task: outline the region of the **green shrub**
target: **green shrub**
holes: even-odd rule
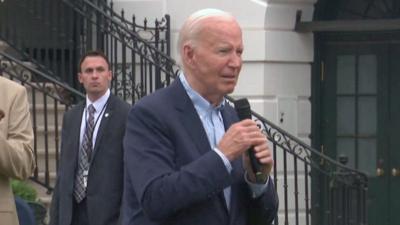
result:
[[[36,190],[25,181],[13,180],[11,182],[12,189],[15,196],[18,196],[23,199],[29,202],[29,201],[32,202],[37,200],[37,194]]]

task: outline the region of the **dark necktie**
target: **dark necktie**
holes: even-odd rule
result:
[[[74,195],[75,198],[78,203],[84,199],[86,195],[86,190],[88,174],[90,163],[91,156],[93,148],[92,143],[92,137],[94,129],[94,114],[96,110],[92,104],[90,104],[87,109],[88,115],[89,113],[88,119],[86,122],[85,132],[84,133],[82,142],[79,151],[78,165],[78,169],[75,176]]]

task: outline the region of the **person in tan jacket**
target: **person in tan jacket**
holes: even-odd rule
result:
[[[0,76],[0,224],[9,225],[19,225],[18,220],[13,193],[11,189],[10,182],[10,178],[21,179],[26,179],[32,174],[34,167],[34,157],[32,145],[33,143],[33,133],[30,119],[29,106],[26,89],[22,86],[6,78]]]

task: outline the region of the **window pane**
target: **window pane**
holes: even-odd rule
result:
[[[360,94],[375,94],[377,91],[376,85],[377,67],[377,60],[375,55],[361,55],[360,57],[359,55],[358,74],[358,83],[359,89],[358,89]]]
[[[337,141],[337,159],[339,162],[339,157],[344,156],[348,158],[348,161],[346,165],[352,168],[355,168],[355,139],[353,138],[338,138]]]
[[[355,98],[353,97],[338,97],[337,104],[337,135],[354,135],[355,133]]]
[[[338,56],[337,61],[337,93],[340,94],[354,94],[355,92],[355,56],[353,55],[341,55],[343,56]]]
[[[359,139],[358,142],[358,165],[359,165],[358,169],[368,174],[368,176],[375,176],[376,174],[376,139]]]
[[[376,135],[377,119],[376,97],[360,97],[358,103],[358,131],[360,135]]]

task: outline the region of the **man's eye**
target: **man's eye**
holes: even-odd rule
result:
[[[93,69],[87,69],[86,68],[85,73],[93,73]]]
[[[97,68],[96,71],[99,72],[104,72],[105,70],[105,68],[104,68],[100,67],[102,68]]]
[[[222,53],[228,53],[229,51],[229,49],[220,49],[219,52]]]

